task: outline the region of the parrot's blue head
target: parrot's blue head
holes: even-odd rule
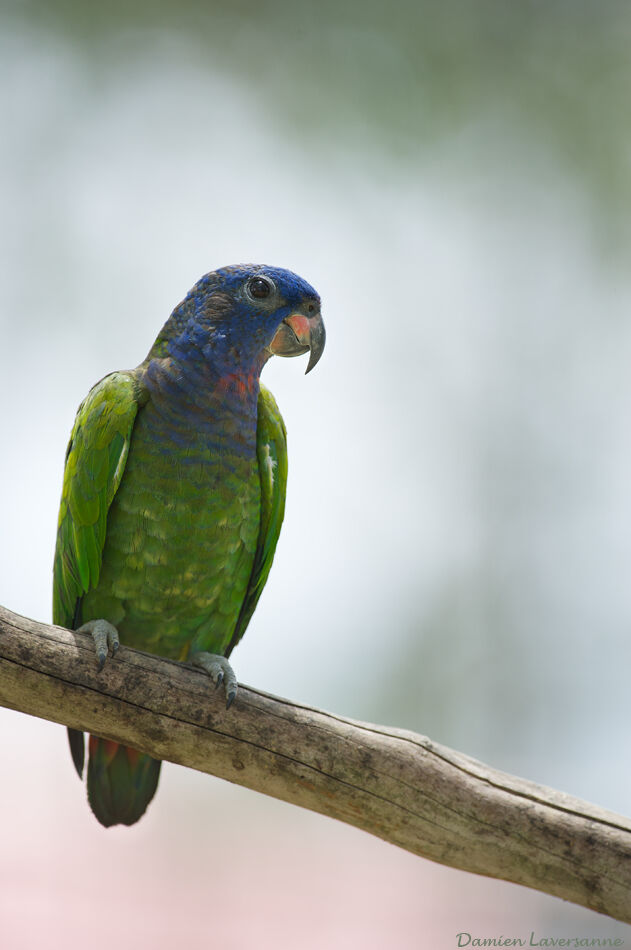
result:
[[[150,356],[170,356],[181,362],[202,361],[218,374],[258,374],[270,355],[293,356],[310,351],[307,373],[317,363],[324,349],[325,332],[320,310],[320,299],[313,287],[293,272],[284,269],[261,265],[237,265],[219,269],[202,277],[173,312],[152,348]]]

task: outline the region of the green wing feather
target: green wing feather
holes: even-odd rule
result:
[[[287,476],[287,454],[286,429],[275,399],[267,389],[261,385],[258,402],[257,455],[261,487],[261,502],[260,525],[253,567],[243,603],[232,639],[225,653],[227,657],[245,632],[257,604],[270,571],[284,516]]]
[[[53,573],[53,623],[70,628],[76,625],[77,609],[84,594],[98,583],[106,534],[107,513],[121,481],[127,459],[134,422],[140,403],[140,386],[132,374],[117,372],[107,376],[94,386],[79,407],[67,451]]]

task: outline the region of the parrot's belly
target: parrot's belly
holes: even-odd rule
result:
[[[123,479],[109,512],[99,584],[83,598],[81,621],[102,617],[116,625],[124,644],[175,659],[185,659],[191,651],[202,650],[223,654],[231,640],[251,573],[258,536],[260,515],[260,482],[256,457],[255,426],[250,435],[243,426],[230,432],[203,431],[184,424],[175,429],[172,418],[167,426],[148,406],[136,424]]]

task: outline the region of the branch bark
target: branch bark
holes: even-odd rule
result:
[[[0,606],[0,705],[122,742],[159,758],[200,770],[354,825],[416,854],[450,866],[526,885],[631,923],[631,821],[570,796],[500,772],[415,733],[352,721],[241,686],[235,704],[228,710],[203,673],[180,664],[123,647],[99,674],[90,636],[26,619]]]

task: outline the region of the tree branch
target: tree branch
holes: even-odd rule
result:
[[[87,635],[25,619],[0,606],[0,705],[119,741],[159,758],[200,770],[354,825],[412,852],[450,866],[527,885],[631,923],[631,821],[561,793],[500,772],[417,734],[348,720],[241,686],[235,704],[228,710],[203,673],[177,663],[123,647],[98,674],[92,639]]]

